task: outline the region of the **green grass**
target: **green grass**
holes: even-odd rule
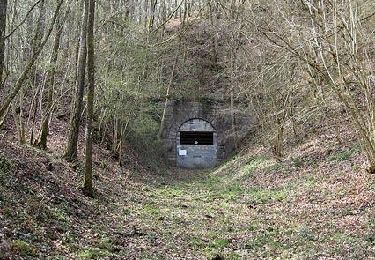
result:
[[[229,245],[229,240],[225,239],[217,238],[210,242],[212,243],[208,244],[210,245],[208,246],[214,249],[222,249]]]
[[[51,218],[58,220],[62,222],[68,222],[69,218],[67,214],[64,209],[56,207],[49,209],[49,213]]]
[[[281,203],[287,201],[294,187],[293,185],[270,187],[247,187],[245,180],[257,171],[274,167],[275,163],[264,157],[253,158],[246,164],[245,169],[246,174],[224,174],[215,172],[200,172],[201,178],[178,183],[155,187],[149,186],[142,188],[146,193],[147,201],[135,208],[133,214],[137,214],[139,221],[153,227],[153,232],[145,235],[144,239],[150,243],[161,239],[172,245],[175,241],[175,233],[183,236],[187,246],[196,253],[210,259],[216,256],[222,256],[226,259],[241,259],[240,255],[230,249],[232,245],[232,240],[239,236],[256,233],[255,239],[247,241],[247,246],[259,250],[264,246],[269,246],[279,251],[284,247],[279,243],[277,237],[279,233],[263,228],[262,219],[253,219],[246,210],[248,205],[261,205],[271,203]]]
[[[245,246],[247,250],[257,251],[267,246],[270,250],[282,250],[286,248],[286,245],[283,244],[280,238],[282,235],[278,229],[272,227],[268,227],[257,232],[252,239],[248,240]]]
[[[113,241],[112,242],[111,238],[107,237],[102,237],[98,245],[98,248],[102,249],[100,250],[105,250],[109,252],[112,252],[114,248]]]
[[[0,154],[0,178],[2,178],[6,176],[7,174],[11,173],[12,169],[12,163],[8,160],[2,156]]]
[[[292,161],[292,165],[297,168],[299,168],[303,166],[304,164],[303,160],[302,160],[299,158],[293,158]]]
[[[298,235],[304,240],[310,241],[314,241],[316,240],[316,236],[312,230],[308,227],[304,225],[303,225],[299,228],[298,233]]]
[[[269,189],[259,188],[254,188],[250,190],[248,194],[249,199],[252,203],[259,204],[263,204],[271,202],[276,202],[276,201],[280,202],[285,201],[288,197],[288,193],[289,193],[288,189],[284,188]]]
[[[78,253],[78,257],[81,259],[101,259],[105,257],[111,256],[111,254],[108,250],[99,248],[92,247],[94,248],[89,248],[82,250]]]
[[[189,239],[189,246],[195,248],[193,249],[199,250],[206,247],[207,246],[207,242],[203,241],[202,238],[194,236]]]
[[[22,256],[29,257],[37,256],[36,250],[32,245],[25,241],[21,240],[13,240],[11,244],[12,251],[16,252],[17,253]]]
[[[71,208],[64,203],[48,208],[48,216],[68,230],[61,240],[74,259],[125,259],[133,257],[137,259],[160,259],[171,258],[182,259],[185,255],[195,259],[212,259],[218,256],[228,259],[317,259],[321,253],[328,256],[347,256],[354,259],[361,259],[367,249],[375,245],[374,222],[369,220],[362,234],[352,233],[339,225],[355,216],[355,207],[322,208],[351,194],[353,187],[333,186],[339,174],[319,175],[312,167],[309,172],[298,173],[298,160],[292,164],[274,161],[265,157],[253,157],[245,163],[232,170],[221,171],[183,172],[181,174],[190,174],[195,177],[159,182],[168,184],[145,183],[129,192],[129,197],[112,205],[105,206],[96,201],[92,206],[114,222],[96,221],[90,223],[91,239],[83,242],[80,235],[69,230],[69,225],[73,219],[70,215]],[[14,242],[13,247],[20,251],[19,255],[32,256],[38,249],[23,241]],[[374,186],[370,179],[367,190]],[[348,253],[348,249],[353,249],[353,253]],[[302,167],[308,167],[305,161]],[[4,214],[13,214],[4,210]]]
[[[328,159],[329,161],[333,161],[337,162],[349,160],[352,156],[359,153],[360,152],[360,148],[356,146],[347,150],[338,152],[335,154],[331,155]]]
[[[154,216],[160,216],[161,214],[160,208],[157,205],[153,204],[152,204],[148,203],[150,204],[145,204],[143,207],[142,212],[147,215]]]
[[[269,161],[267,158],[263,157],[253,157],[243,166],[242,170],[245,176],[251,175],[257,169],[264,167],[271,166],[270,164],[269,166]]]
[[[176,186],[166,186],[159,189],[157,191],[157,195],[160,196],[164,197],[173,198],[178,197],[184,194],[184,190],[180,187]]]
[[[224,188],[220,193],[221,193],[221,197],[226,201],[232,201],[236,200],[242,196],[246,193],[244,188],[240,185],[238,184],[234,184]]]

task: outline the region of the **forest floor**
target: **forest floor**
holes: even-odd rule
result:
[[[62,141],[51,139],[54,150],[42,152],[32,147],[16,145],[14,140],[0,138],[0,259],[257,259],[261,258],[302,259],[363,259],[375,257],[375,176],[367,174],[361,167],[364,163],[357,144],[350,142],[346,145],[338,144],[335,135],[324,134],[299,145],[281,163],[275,160],[262,148],[254,148],[245,156],[238,156],[214,170],[190,171],[173,169],[166,169],[154,172],[136,164],[137,158],[128,158],[128,166],[121,168],[108,151],[96,147],[94,181],[97,193],[94,199],[83,196],[80,188],[82,183],[82,163],[70,164],[61,159]]]

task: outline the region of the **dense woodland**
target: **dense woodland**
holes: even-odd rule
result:
[[[9,259],[66,259],[211,259],[302,258],[362,259],[375,257],[374,191],[375,155],[375,107],[374,46],[375,2],[369,0],[51,0],[0,0],[0,258]],[[229,103],[233,121],[236,111],[249,112],[255,119],[251,134],[237,142],[236,154],[215,169],[194,172],[177,169],[164,162],[160,134],[165,124],[166,103],[171,100]]]

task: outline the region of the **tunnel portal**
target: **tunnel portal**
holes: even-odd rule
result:
[[[217,162],[217,135],[215,130],[211,124],[203,119],[195,118],[196,119],[191,119],[181,125],[177,134],[176,140],[177,162],[177,166],[183,168],[205,168],[214,167]]]

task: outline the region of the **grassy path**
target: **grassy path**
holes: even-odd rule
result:
[[[31,149],[22,155],[17,146],[8,146],[7,159],[0,153],[0,258],[19,256],[9,259],[276,259],[370,259],[375,257],[375,177],[355,167],[361,158],[359,154],[338,151],[325,160],[301,153],[281,163],[264,156],[251,156],[227,163],[214,171],[182,171],[173,169],[161,174],[140,175],[130,170],[127,175],[109,159],[98,164],[99,171],[95,178],[98,196],[94,199],[84,197],[79,188],[82,182],[79,167],[75,170],[61,160],[48,157]],[[52,171],[48,165],[51,161],[53,166]]]
[[[305,167],[303,172],[295,162],[280,164],[264,157],[254,157],[240,167],[227,166],[215,172],[176,172],[164,177],[164,181],[144,185],[141,192],[130,200],[130,204],[124,205],[126,215],[137,223],[138,229],[128,241],[138,247],[133,253],[144,259],[221,259],[246,259],[273,258],[289,259],[294,258],[305,259],[328,258],[362,259],[375,256],[375,222],[373,216],[373,178],[365,173],[356,173],[344,169],[340,172],[324,171],[315,166],[309,172]],[[143,247],[143,251],[138,248]]]

